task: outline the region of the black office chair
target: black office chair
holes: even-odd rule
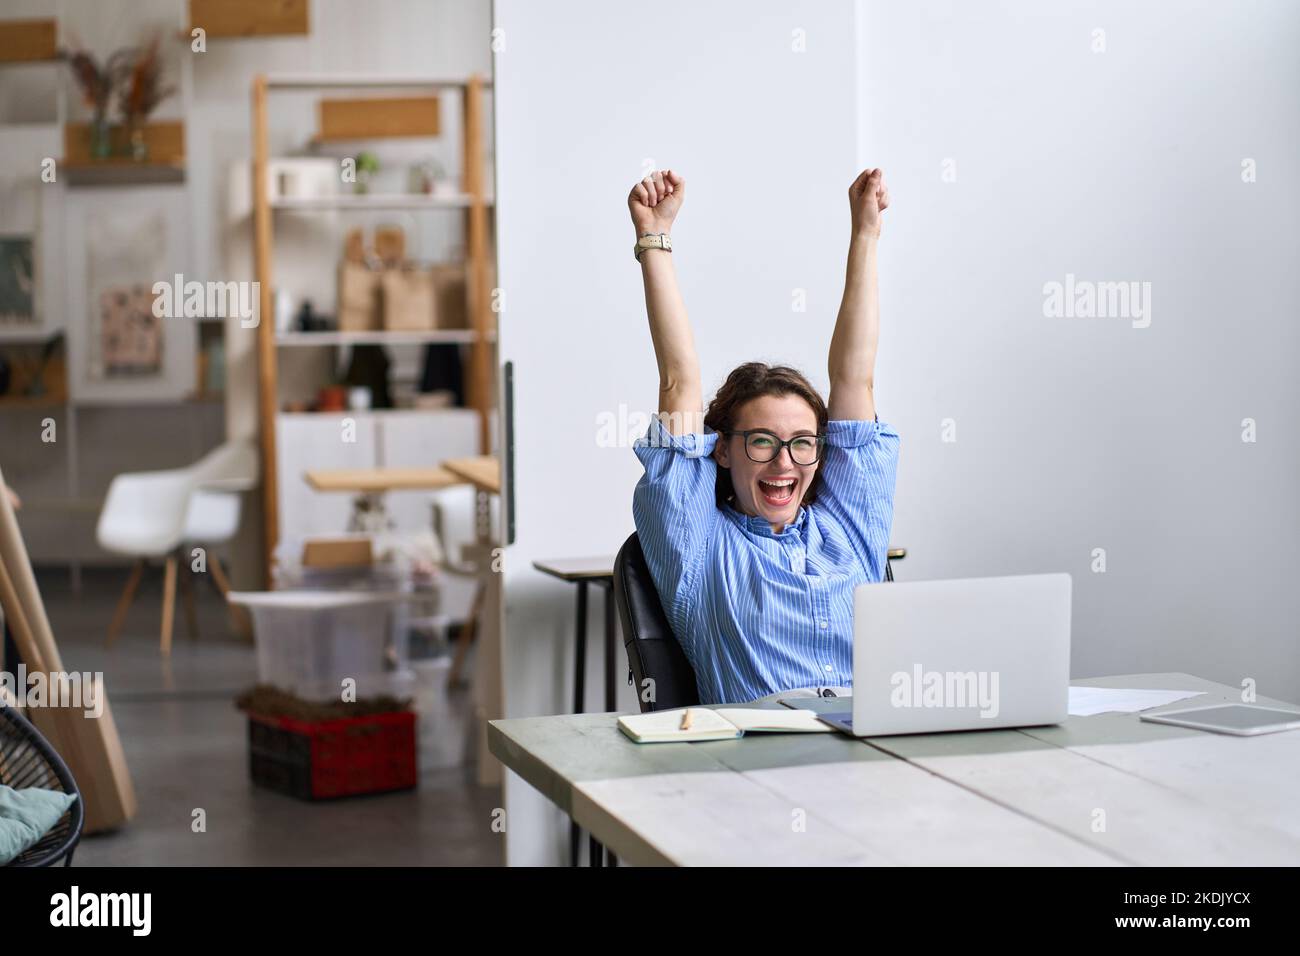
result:
[[[83,831],[84,809],[81,794],[67,765],[49,743],[17,709],[0,704],[0,783],[16,789],[39,787],[75,794],[77,798],[50,831],[6,866],[13,867],[49,867],[60,863],[69,867]]]
[[[680,708],[700,704],[694,672],[667,620],[637,535],[633,533],[619,550],[614,563],[613,589],[629,662],[629,676],[634,683],[642,712]],[[891,560],[905,557],[906,549],[892,548],[888,551],[885,580],[893,581]]]
[[[614,563],[613,590],[629,662],[629,672],[634,684],[642,712],[673,709],[698,704],[699,696],[694,673],[666,618],[637,534],[633,533],[619,550]]]

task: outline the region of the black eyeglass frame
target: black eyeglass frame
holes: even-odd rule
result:
[[[797,435],[788,440],[782,440],[774,433],[766,429],[752,429],[741,431],[727,431],[727,437],[742,436],[746,455],[750,460],[756,463],[767,463],[775,460],[780,456],[782,447],[786,449],[790,457],[791,462],[800,466],[809,466],[817,464],[820,460],[826,443],[826,435],[822,433]],[[748,446],[749,435],[760,434],[771,438],[776,444],[775,450],[770,458],[764,459],[758,459],[753,457]],[[800,462],[795,459],[792,446],[793,442],[808,439],[814,439],[816,444],[816,456],[811,462]]]

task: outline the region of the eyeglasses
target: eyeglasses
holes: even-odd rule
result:
[[[743,437],[747,458],[757,463],[770,462],[778,457],[783,447],[788,448],[792,462],[799,465],[812,465],[818,461],[825,442],[825,435],[798,435],[784,442],[772,432],[760,429],[728,432],[729,436],[739,435]]]

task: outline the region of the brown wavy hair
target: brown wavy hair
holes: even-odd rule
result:
[[[741,407],[752,400],[766,396],[795,395],[807,402],[816,415],[818,432],[824,432],[828,419],[828,410],[822,397],[801,372],[788,366],[773,366],[758,362],[749,362],[741,365],[731,372],[708,406],[704,420],[705,427],[719,433],[721,442],[729,439],[723,434],[733,429]],[[715,495],[717,506],[722,509],[735,495],[729,469],[719,466],[716,471]],[[815,474],[801,501],[801,506],[812,505],[820,485],[822,460],[818,461]]]

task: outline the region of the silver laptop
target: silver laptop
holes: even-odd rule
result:
[[[850,711],[830,708],[819,718],[840,730],[858,737],[1016,727],[1060,723],[1067,718],[1070,650],[1071,578],[1067,573],[860,585],[855,592],[853,691]]]

